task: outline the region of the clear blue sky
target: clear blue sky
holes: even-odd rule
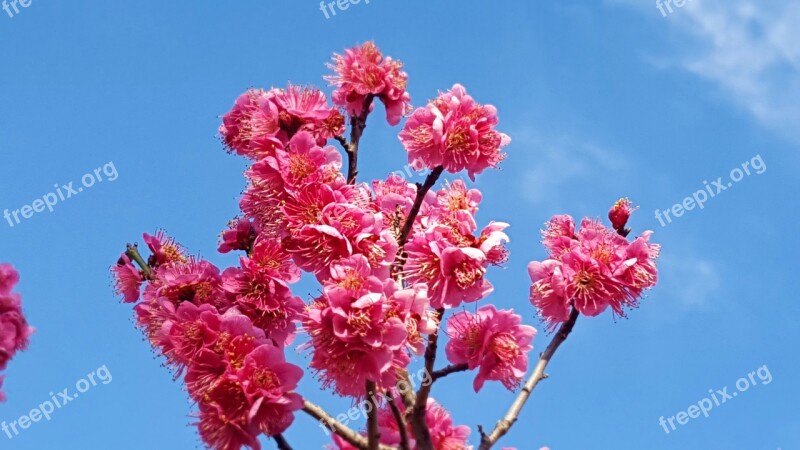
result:
[[[655,229],[655,240],[664,245],[660,284],[627,320],[581,318],[516,426],[502,444],[520,449],[701,449],[766,450],[800,448],[797,275],[798,167],[800,104],[800,6],[790,1],[698,0],[664,17],[651,1],[436,2],[371,0],[325,20],[317,1],[35,1],[12,19],[0,10],[0,181],[0,210],[17,208],[112,161],[119,174],[13,227],[0,221],[0,261],[12,261],[22,273],[21,290],[30,322],[38,328],[29,350],[11,362],[5,387],[10,399],[0,406],[0,421],[12,421],[104,364],[114,381],[94,388],[10,441],[0,433],[1,449],[193,449],[199,446],[186,396],[131,324],[132,311],[112,296],[108,269],[128,242],[162,226],[191,249],[223,266],[235,260],[215,254],[216,235],[236,212],[245,161],[226,154],[215,136],[219,118],[246,87],[284,86],[287,81],[321,84],[330,53],[369,39],[406,64],[415,105],[460,81],[480,101],[498,106],[502,129],[514,138],[502,170],[481,174],[477,183],[486,196],[478,219],[511,221],[511,262],[490,274],[496,290],[490,301],[515,309],[538,327],[528,296],[527,262],[545,256],[538,242],[537,228],[554,213],[602,216],[616,197],[629,196],[642,207],[631,223],[636,231]],[[434,396],[452,410],[457,424],[490,425],[503,413],[513,396],[496,384],[474,395],[469,375],[460,374],[435,387]],[[380,178],[406,164],[394,130],[375,116],[363,141],[361,175]],[[766,364],[774,381],[756,386],[667,435],[657,423],[702,399]],[[653,212],[668,208],[759,154],[768,170],[751,176],[662,228]],[[315,424],[300,414],[286,436],[297,450],[316,449],[329,441]],[[344,412],[350,403],[319,391],[309,375],[302,393],[334,412]],[[306,281],[295,290],[306,299],[317,287]],[[550,338],[543,333],[535,340],[535,352],[543,350]]]

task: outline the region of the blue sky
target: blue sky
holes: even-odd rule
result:
[[[13,227],[0,221],[0,261],[13,262],[23,274],[20,289],[30,322],[38,328],[30,347],[10,364],[5,385],[10,400],[0,406],[0,421],[12,421],[105,364],[114,381],[98,385],[10,441],[0,433],[2,449],[192,449],[200,444],[188,414],[192,406],[131,323],[132,311],[112,296],[108,269],[128,242],[162,226],[189,248],[223,266],[235,260],[215,253],[217,234],[236,213],[245,161],[226,154],[215,136],[219,118],[244,88],[282,86],[288,81],[321,85],[330,53],[369,39],[406,64],[411,95],[417,105],[459,81],[480,101],[498,106],[502,129],[514,139],[502,168],[477,178],[485,200],[478,219],[510,221],[511,262],[489,276],[497,288],[489,301],[520,312],[530,324],[539,325],[528,299],[527,261],[545,257],[536,230],[555,212],[602,217],[614,199],[627,195],[642,207],[631,222],[636,232],[652,228],[663,247],[660,284],[628,319],[581,318],[511,433],[500,444],[521,449],[698,449],[767,450],[800,448],[798,300],[795,292],[798,146],[800,139],[800,5],[792,1],[693,0],[664,17],[651,1],[460,2],[452,0],[360,3],[326,20],[316,1],[158,2],[34,1],[12,18],[0,10],[0,143],[0,210],[18,208],[112,161],[118,174]],[[457,424],[491,426],[505,410],[514,396],[495,384],[474,395],[469,374],[459,374],[434,387],[434,396],[452,411]],[[396,131],[374,116],[363,142],[361,176],[382,177],[406,164]],[[754,387],[667,435],[658,423],[706,397],[766,364],[773,381]],[[662,228],[653,212],[668,209],[758,154],[766,167]],[[286,436],[296,449],[318,449],[329,440],[310,418],[300,415]],[[320,391],[310,375],[302,383],[303,394],[339,414],[350,404]],[[317,288],[306,281],[294,290],[306,299]],[[543,350],[550,338],[543,331],[535,340],[535,352]]]

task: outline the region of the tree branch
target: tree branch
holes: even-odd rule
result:
[[[392,275],[396,277],[401,273],[407,256],[404,247],[413,228],[414,223],[427,193],[436,183],[444,170],[443,166],[436,166],[428,175],[424,183],[422,184],[417,183],[417,191],[415,201],[401,229],[397,240],[398,246],[398,251],[397,256],[392,265]]]
[[[498,422],[492,431],[489,435],[485,434],[481,428],[481,442],[479,450],[489,450],[501,437],[505,435],[517,420],[520,413],[539,381],[547,377],[545,374],[545,369],[559,347],[567,338],[571,332],[579,315],[578,310],[573,307],[569,319],[563,323],[554,337],[541,356],[533,372],[528,380],[502,420]]]
[[[279,450],[293,450],[289,443],[288,442],[281,433],[273,437],[273,438],[276,442]]]
[[[376,382],[368,380],[366,383],[366,389],[367,401],[372,404],[367,413],[367,424],[368,446],[368,450],[379,450],[380,434],[378,426],[378,405],[374,398],[377,389]]]
[[[449,375],[453,373],[463,372],[469,370],[469,366],[466,363],[462,364],[458,364],[450,365],[442,369],[432,372],[431,376],[432,382]]]
[[[367,117],[370,112],[370,108],[374,99],[374,94],[368,94],[365,98],[361,114],[357,116],[352,116],[350,120],[351,131],[350,142],[349,144],[341,136],[335,137],[343,146],[348,157],[348,171],[347,180],[348,184],[354,184],[358,173],[357,169],[358,161],[359,143],[366,125]]]
[[[427,407],[427,403],[433,382],[426,384],[422,384],[416,395],[416,401],[411,416],[411,420],[412,430],[416,439],[419,450],[433,450],[433,444],[427,424],[426,415]],[[432,375],[438,347],[438,339],[439,328],[428,337],[428,345],[425,352],[425,372]],[[441,308],[436,311],[435,317],[440,326],[445,309]]]
[[[408,388],[404,389],[399,389],[405,408],[405,414],[407,417],[412,410],[415,403],[415,395],[413,391],[409,373],[407,369],[403,368],[398,370],[397,373],[398,377],[403,384]]]
[[[369,450],[367,438],[341,423],[327,413],[319,406],[305,399],[303,410],[305,412],[335,433],[347,442],[360,450]],[[380,450],[394,450],[392,447],[381,445],[377,448]]]
[[[400,410],[391,391],[387,391],[386,395],[389,406],[396,421],[397,422],[401,440],[400,445],[400,450],[410,450],[408,434],[408,426],[404,414]]]

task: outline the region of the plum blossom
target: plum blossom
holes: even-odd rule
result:
[[[19,281],[19,274],[10,264],[0,264],[0,371],[5,370],[9,362],[17,352],[27,349],[30,336],[35,332],[28,324],[22,310],[21,296],[13,291]],[[7,400],[2,388],[4,376],[0,376],[0,402]]]
[[[425,107],[414,111],[398,137],[409,154],[409,163],[417,170],[442,166],[451,174],[466,170],[470,178],[474,181],[475,175],[490,167],[497,167],[505,157],[501,150],[512,141],[508,136],[493,129],[498,123],[497,111],[493,106],[477,104],[462,85],[456,84],[447,92],[442,93]]]
[[[123,253],[117,263],[111,269],[113,274],[115,291],[118,295],[122,296],[125,303],[132,303],[138,301],[140,294],[140,289],[143,279],[141,272],[132,263],[129,257]]]
[[[474,315],[466,310],[456,314],[447,321],[447,333],[450,339],[446,347],[447,358],[453,364],[466,364],[470,370],[477,368],[479,369],[473,384],[476,393],[482,388],[486,380],[494,380],[501,381],[505,387],[511,390],[518,386],[522,378],[526,374],[528,362],[527,354],[532,348],[531,343],[537,332],[535,328],[522,324],[522,318],[510,310],[498,310],[492,305],[480,307]]]
[[[577,232],[573,218],[565,215],[553,217],[542,232],[543,242],[551,258],[542,262],[535,261],[530,263],[528,268],[531,279],[530,299],[550,327],[567,320],[571,306],[586,316],[597,316],[610,306],[615,315],[624,316],[626,308],[635,308],[644,290],[655,286],[658,278],[656,262],[660,251],[660,246],[649,242],[652,232],[648,230],[631,242],[624,237],[629,232],[624,227],[631,209],[629,201],[617,202],[612,211],[621,208],[629,210],[613,213],[616,231],[605,227],[596,220],[584,219]]]
[[[333,103],[345,109],[351,116],[362,116],[367,96],[371,95],[383,102],[386,108],[387,121],[393,126],[398,124],[402,117],[410,111],[410,96],[406,90],[408,76],[403,70],[403,64],[389,57],[384,57],[375,44],[370,41],[362,45],[347,49],[343,55],[335,54],[332,63],[327,66],[334,71],[334,75],[326,76],[327,81],[336,88],[332,96]]]
[[[319,145],[324,145],[329,138],[340,135],[344,132],[344,117],[338,109],[329,107],[324,92],[314,88],[305,88],[289,85],[287,89],[272,89],[268,91],[251,89],[239,96],[230,112],[223,116],[219,132],[226,146],[237,154],[256,160],[275,155],[278,150],[282,150],[298,132],[303,131],[312,135]]]

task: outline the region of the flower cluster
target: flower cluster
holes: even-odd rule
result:
[[[408,154],[410,164],[417,170],[442,166],[450,173],[457,173],[466,170],[470,178],[474,181],[474,176],[489,167],[495,167],[506,157],[500,150],[512,140],[506,135],[493,129],[498,123],[497,111],[493,106],[477,104],[462,85],[455,84],[450,91],[442,93],[425,107],[416,109],[407,122],[399,137]]]
[[[453,364],[466,364],[470,370],[480,368],[473,385],[476,392],[480,390],[486,380],[499,380],[510,390],[516,388],[527,371],[528,358],[527,353],[533,348],[531,344],[537,332],[533,327],[521,324],[523,318],[509,310],[498,310],[491,304],[478,309],[475,314],[465,311],[452,316],[447,323],[447,333],[450,338],[446,348],[447,359]]]
[[[154,235],[144,234],[144,240],[152,254],[143,265],[147,270],[139,270],[132,264],[129,254],[124,254],[113,269],[117,290],[126,302],[134,303],[138,323],[155,349],[166,358],[168,366],[184,378],[189,395],[199,405],[198,424],[201,437],[211,447],[222,450],[234,450],[246,446],[259,449],[258,434],[273,436],[281,433],[293,422],[294,412],[302,408],[302,398],[294,392],[303,373],[299,367],[285,362],[284,347],[296,334],[295,322],[303,306],[301,299],[291,295],[287,284],[299,280],[299,272],[279,246],[268,240],[256,240],[249,255],[240,257],[240,266],[221,271],[210,262],[187,255],[182,247],[161,231]]]
[[[403,116],[410,111],[410,96],[406,90],[408,77],[404,71],[402,63],[389,57],[385,57],[373,42],[368,42],[362,45],[346,50],[344,55],[336,54],[329,67],[334,71],[333,75],[325,77],[336,89],[332,95],[333,102],[344,109],[352,116],[359,117],[369,113],[364,109],[368,102],[371,111],[372,104],[366,100],[369,98],[377,98],[384,103],[388,122],[393,126],[398,124]]]
[[[464,302],[474,302],[487,296],[494,289],[486,277],[488,266],[503,264],[507,259],[508,253],[504,245],[509,240],[504,231],[509,225],[505,223],[492,222],[478,233],[478,227],[474,217],[482,197],[478,189],[468,189],[462,180],[456,180],[441,190],[426,197],[419,214],[420,220],[415,223],[412,234],[406,247],[407,259],[405,266],[405,277],[409,282],[426,284],[429,288],[431,305],[435,308],[456,308]]]
[[[7,264],[0,264],[0,371],[5,370],[9,361],[13,358],[16,352],[24,350],[28,344],[28,339],[34,330],[27,323],[22,311],[20,295],[12,291],[19,281],[19,274],[13,267]],[[5,377],[0,376],[0,401],[5,401],[5,396],[1,388]]]
[[[468,440],[472,430],[467,426],[454,426],[451,414],[433,399],[428,398],[425,421],[430,431],[433,447],[438,450],[472,450],[472,446],[468,445]],[[378,411],[378,422],[380,434],[380,444],[392,446],[397,446],[402,442],[398,424],[387,402],[386,401]],[[356,450],[356,448],[338,436],[334,435],[334,443],[333,450]],[[409,445],[412,450],[418,449],[409,424],[408,433]],[[394,398],[395,404],[401,405],[402,401],[399,396]]]
[[[256,160],[269,156],[274,156],[276,150],[284,149],[293,136],[302,131],[308,132],[316,141],[324,142],[329,138],[340,135],[344,132],[344,117],[339,110],[328,106],[326,95],[320,90],[289,85],[287,89],[272,89],[268,91],[252,89],[242,94],[236,101],[232,110],[223,117],[219,132],[228,148],[243,156]]]
[[[433,367],[439,334],[447,334],[446,355],[452,366],[438,373],[476,369],[473,389],[480,392],[486,381],[498,381],[511,391],[521,385],[537,330],[522,323],[521,315],[486,304],[468,312],[463,305],[484,299],[494,290],[486,272],[508,261],[506,223],[493,221],[481,229],[475,219],[483,194],[457,178],[434,190],[441,173],[466,173],[470,178],[500,164],[511,138],[495,129],[499,121],[495,107],[477,103],[459,84],[413,112],[398,136],[414,168],[432,170],[423,184],[409,183],[397,175],[367,183],[356,183],[358,143],[376,99],[384,103],[389,124],[395,125],[411,111],[403,66],[369,42],[335,55],[327,81],[335,88],[330,100],[320,89],[290,85],[285,89],[250,89],[238,97],[218,129],[227,149],[252,160],[244,175],[248,183],[239,202],[241,212],[220,235],[219,253],[241,252],[237,266],[221,270],[208,261],[192,256],[164,232],[143,236],[151,255],[145,260],[132,245],[113,268],[116,290],[125,302],[135,304],[137,323],[177,375],[183,376],[189,395],[198,405],[198,425],[202,439],[215,450],[259,449],[259,434],[276,437],[289,427],[304,401],[295,391],[304,371],[286,361],[284,350],[293,344],[310,354],[308,365],[325,388],[355,400],[363,400],[370,390],[395,392],[414,356],[426,355],[426,368]],[[550,259],[530,264],[531,300],[551,326],[568,319],[571,307],[586,315],[597,315],[609,306],[618,314],[636,305],[643,291],[656,283],[658,246],[649,243],[650,231],[629,243],[625,226],[633,208],[628,200],[620,200],[609,213],[613,230],[586,218],[578,231],[571,216],[554,216],[543,233]],[[418,393],[420,410],[428,397],[426,412],[407,409],[410,446],[427,439],[426,423],[436,450],[468,450],[469,427],[453,425],[451,415],[422,389]],[[399,445],[402,422],[386,404],[376,412],[382,445]],[[289,289],[305,272],[320,283],[319,293],[306,304]],[[335,139],[348,156],[348,176],[343,175],[343,155],[331,144]],[[345,138],[345,114],[350,116],[351,142]],[[335,449],[354,448],[335,435]],[[462,307],[445,322],[446,312]]]
[[[652,232],[648,230],[631,242],[621,235],[627,233],[624,228],[631,211],[630,203],[620,201],[611,209],[610,216],[617,231],[607,228],[596,220],[584,218],[578,230],[572,217],[567,215],[553,216],[542,232],[544,245],[549,253],[549,260],[531,262],[528,268],[531,279],[530,300],[540,311],[542,316],[550,326],[566,321],[569,317],[571,306],[586,316],[597,316],[610,306],[616,315],[624,316],[626,308],[636,307],[644,290],[652,287],[658,282],[656,261],[659,255],[660,246],[649,242]],[[621,204],[626,210],[620,211]]]
[[[329,278],[323,284],[323,294],[307,307],[302,322],[311,339],[307,347],[314,349],[310,367],[319,372],[324,385],[333,386],[338,394],[359,398],[365,396],[365,381],[376,381],[384,390],[397,384],[397,369],[405,368],[410,362],[409,353],[420,355],[424,352],[423,336],[436,330],[438,323],[429,307],[427,287],[423,284],[401,289],[395,281],[390,279],[383,280],[371,274],[369,262],[364,255],[356,255],[331,265]]]

